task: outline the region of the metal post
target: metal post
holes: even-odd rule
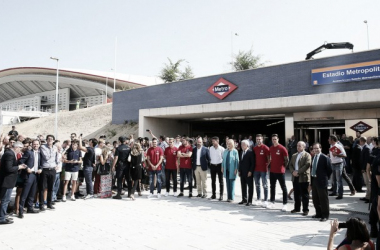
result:
[[[55,109],[55,139],[58,139],[58,108],[59,90],[59,60],[60,59],[51,57],[52,60],[56,60],[57,62],[56,80],[56,95],[55,100],[56,98]]]
[[[108,81],[108,77],[107,75],[106,82],[106,88],[105,92],[106,94],[105,93],[106,99],[105,97],[106,101],[105,99],[105,104],[109,103],[107,101],[108,96],[107,98],[107,93]]]
[[[116,64],[117,48],[117,36],[115,39],[115,50],[114,65],[114,91],[115,93],[116,79]]]
[[[367,45],[369,51],[369,32],[368,23],[366,19],[364,22],[366,24],[367,28]]]

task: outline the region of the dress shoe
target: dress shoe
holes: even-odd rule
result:
[[[319,215],[318,215],[313,215],[312,218],[317,219],[319,219],[323,217]]]
[[[52,200],[51,205],[55,205],[55,201],[54,203]]]
[[[369,202],[369,199],[363,198],[359,199],[363,201],[364,201],[368,203]],[[367,202],[367,201],[368,201],[368,202]]]
[[[200,194],[199,194],[195,197],[199,197],[199,198],[203,196]]]
[[[321,217],[320,222],[323,222],[327,221],[327,218],[322,218]]]
[[[21,219],[25,218],[23,217],[25,216],[21,213],[19,213],[17,217]]]
[[[52,206],[54,205],[49,204],[48,203],[47,208],[51,209],[55,209],[56,208]]]
[[[39,208],[41,212],[42,211],[46,211],[45,206],[44,208],[43,206]]]
[[[329,188],[331,189],[328,189],[328,191],[333,191],[333,188]]]
[[[189,195],[189,198],[192,198],[193,196],[191,192]]]
[[[179,193],[177,197],[183,197],[185,195],[183,193]]]
[[[291,196],[288,195],[288,200],[293,200]]]
[[[337,200],[339,200],[343,199],[343,196],[340,196],[336,197]]]
[[[200,198],[207,198],[207,195],[205,194]]]
[[[121,199],[123,198],[119,195],[115,195],[117,196],[114,196],[111,198],[116,199]]]
[[[369,203],[369,200],[368,200],[366,201],[365,202],[365,203]]]
[[[210,199],[216,199],[216,195],[214,194],[213,194]]]
[[[241,205],[246,203],[247,202],[243,200],[237,204]]]
[[[222,201],[223,199],[223,195],[220,195],[219,199],[217,200]]]
[[[304,216],[307,216],[309,213],[309,211],[305,211],[301,214]]]
[[[351,192],[350,196],[354,196],[356,193],[355,189],[354,191]]]
[[[40,212],[37,210],[31,209],[26,211],[28,212],[26,213],[29,213],[36,214]]]
[[[58,199],[53,202],[57,203],[55,202],[61,202],[61,200],[58,200]]]
[[[296,213],[300,212],[300,210],[296,210],[294,209],[290,211],[292,212],[290,213]]]
[[[253,204],[249,202],[245,204],[247,205],[245,206],[251,206]]]
[[[337,196],[337,194],[336,193],[333,193],[329,194],[329,196]]]
[[[0,225],[12,224],[13,222],[13,220],[11,220],[5,219],[5,220],[0,222]]]

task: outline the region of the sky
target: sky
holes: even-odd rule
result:
[[[266,65],[273,65],[305,60],[307,53],[327,42],[349,42],[354,44],[354,52],[367,50],[367,26],[363,21],[368,20],[369,42],[370,49],[380,48],[380,1],[376,0],[328,0],[309,1],[301,0],[269,0],[265,1],[251,0],[138,0],[76,0],[54,1],[0,0],[0,70],[16,67],[56,67],[55,61],[48,59],[52,56],[60,58],[60,68],[85,69],[109,72],[115,65],[115,42],[117,37],[116,56],[116,72],[135,75],[158,76],[168,57],[174,61],[184,59],[183,67],[190,65],[196,77],[219,74],[231,71],[231,54],[253,49],[254,53],[261,56]],[[318,58],[352,52],[345,50],[325,51],[313,57]]]

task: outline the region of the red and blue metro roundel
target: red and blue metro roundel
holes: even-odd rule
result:
[[[233,92],[233,91],[237,89],[237,86],[235,85],[223,78],[221,78],[208,88],[208,92],[218,98],[222,100],[223,99]]]

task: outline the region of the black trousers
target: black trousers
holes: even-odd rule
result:
[[[361,192],[362,190],[363,184],[364,182],[362,173],[360,168],[353,168],[353,185],[356,191],[357,191]]]
[[[53,188],[56,176],[56,170],[54,169],[50,169],[44,168],[41,173],[40,175],[39,186],[40,193],[39,194],[39,198],[40,206],[41,208],[44,204],[44,190],[47,189],[47,205],[51,205]]]
[[[302,210],[303,212],[307,212],[310,210],[308,209],[309,203],[309,195],[308,190],[309,182],[299,182],[299,177],[294,177],[293,183],[294,199],[295,203],[294,208],[296,211],[300,211],[301,205],[301,201],[302,203]]]
[[[315,177],[311,177],[313,178],[312,183],[312,198],[315,209],[316,210],[316,214],[318,217],[329,218],[329,201],[327,187],[323,188],[319,187],[317,183],[317,179]]]
[[[169,169],[165,169],[166,188],[166,192],[170,193],[170,178],[172,178],[173,182],[173,191],[176,192],[177,192],[177,169],[173,170]]]
[[[277,180],[278,180],[282,190],[283,194],[283,203],[284,205],[287,204],[287,200],[288,196],[287,189],[285,181],[285,174],[281,173],[274,173],[270,172],[270,200],[271,202],[275,202],[276,186],[276,184]]]
[[[211,163],[210,168],[212,184],[212,194],[215,195],[216,195],[216,176],[218,176],[219,183],[220,189],[220,195],[222,195],[224,190],[224,185],[223,174],[221,170],[221,164],[214,165],[212,164]]]
[[[128,188],[128,197],[131,193],[132,186],[131,181],[130,169],[127,165],[118,162],[117,165],[116,171],[117,185],[117,189],[118,195],[121,195],[122,190],[123,186],[123,179],[124,177],[127,182]]]
[[[19,211],[22,215],[25,202],[27,202],[27,208],[28,210],[32,210],[33,209],[33,205],[34,197],[36,193],[37,187],[37,177],[35,173],[30,173],[28,179],[27,178],[24,182],[24,186],[23,190],[21,194],[19,206]]]
[[[354,192],[355,190],[355,189],[351,180],[347,174],[345,165],[343,168],[342,175],[342,177],[347,183],[351,192]]]
[[[252,203],[253,194],[254,190],[253,179],[253,175],[249,176],[251,177],[243,176],[243,173],[240,177],[242,194],[242,201],[250,203]],[[248,198],[247,195],[247,185],[248,187]]]

